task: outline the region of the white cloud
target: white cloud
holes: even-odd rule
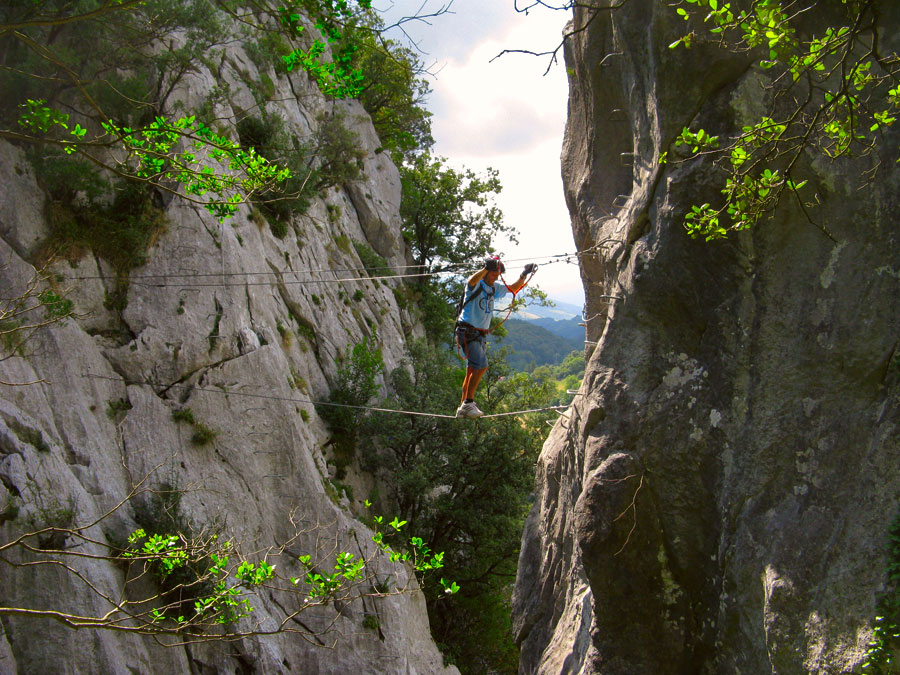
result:
[[[429,107],[434,113],[433,124],[435,137],[442,153],[491,154],[516,152],[531,145],[539,144],[551,135],[561,136],[566,110],[567,88],[565,75],[561,67],[556,66],[544,77],[547,62],[545,58],[513,53],[496,58],[505,48],[526,48],[538,49],[548,41],[548,34],[559,34],[531,16],[511,26],[502,34],[494,36],[475,45],[461,59],[449,59],[442,67],[432,84],[435,93]]]

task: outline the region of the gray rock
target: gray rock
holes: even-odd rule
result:
[[[39,330],[23,353],[0,360],[0,381],[38,384],[0,387],[0,509],[0,543],[47,524],[87,525],[92,542],[79,544],[84,553],[106,556],[104,542],[121,541],[137,527],[134,501],[114,509],[137,486],[154,489],[169,485],[184,491],[178,510],[195,528],[215,527],[251,558],[272,548],[272,560],[286,572],[299,567],[295,556],[308,552],[327,560],[340,549],[372,557],[380,578],[408,591],[395,596],[362,598],[338,609],[331,604],[287,622],[309,638],[289,632],[223,644],[213,642],[166,649],[148,637],[107,630],[73,630],[47,618],[3,615],[0,625],[0,671],[106,673],[149,672],[232,672],[238,666],[260,673],[451,673],[430,636],[424,598],[410,570],[375,552],[371,531],[355,517],[365,493],[336,503],[328,496],[333,466],[328,432],[312,402],[326,398],[340,359],[375,328],[387,368],[401,364],[408,330],[388,284],[328,271],[363,267],[351,241],[364,242],[398,265],[407,259],[399,226],[399,177],[386,155],[373,153],[378,144],[370,121],[358,105],[350,104],[350,118],[368,153],[360,185],[332,190],[291,223],[288,236],[279,241],[264,223],[251,222],[249,206],[223,225],[202,208],[179,199],[166,200],[166,226],[148,253],[146,263],[128,276],[124,306],[113,306],[106,297],[116,289],[107,263],[92,257],[54,267],[74,303],[77,316]],[[110,609],[99,593],[118,597],[125,582],[122,568],[109,559],[71,558],[72,568],[4,566],[0,571],[0,605],[100,616]],[[0,288],[15,293],[34,272],[23,257],[47,234],[41,210],[43,195],[18,150],[0,140]],[[172,96],[189,108],[198,106],[217,83],[229,82],[233,96],[221,113],[249,110],[256,102],[243,80],[258,78],[256,67],[239,46],[232,46],[217,73],[200,68]],[[275,76],[277,91],[266,110],[281,116],[292,133],[305,137],[317,115],[329,105],[304,75]],[[297,601],[290,593],[261,592],[253,598],[254,615],[243,627],[275,628]],[[185,407],[213,433],[203,442],[192,441],[196,428],[172,415]],[[17,565],[28,561],[28,554],[16,548],[9,557]],[[94,593],[74,572],[96,585]]]
[[[17,675],[18,671],[14,655],[7,639],[5,632],[0,638],[0,669],[9,675]]]
[[[757,112],[760,73],[748,69],[743,55],[723,60],[706,46],[686,52],[666,48],[684,28],[670,6],[632,1],[575,36],[566,57],[571,76],[569,117],[563,152],[564,181],[578,247],[599,251],[581,258],[587,293],[589,356],[582,394],[545,443],[538,468],[535,503],[526,528],[513,604],[522,673],[854,673],[863,662],[885,576],[884,541],[898,506],[898,373],[894,357],[900,328],[900,244],[894,212],[900,179],[891,159],[874,181],[858,189],[867,160],[831,164],[803,159],[795,172],[813,177],[820,205],[811,224],[795,203],[784,202],[771,220],[726,242],[706,243],[687,239],[680,221],[689,206],[716,198],[711,165],[659,165],[657,158],[691,120],[713,132]],[[897,134],[886,138],[884,147],[897,148]],[[623,164],[620,153],[635,153]]]
[[[45,201],[42,192],[38,189],[32,167],[27,160],[23,151],[4,140],[0,140],[0,210],[0,234],[19,255],[27,258],[33,254],[38,243],[46,236],[47,228],[43,210]]]
[[[399,211],[401,195],[401,182],[399,172],[387,154],[381,151],[380,144],[373,126],[359,103],[354,101],[347,103],[347,118],[356,122],[351,128],[358,136],[368,152],[363,160],[364,179],[347,185],[347,192],[366,238],[374,250],[387,259],[391,265],[403,265],[405,261],[405,247],[402,237],[398,237],[401,225]]]

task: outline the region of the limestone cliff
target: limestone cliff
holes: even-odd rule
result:
[[[633,0],[599,16],[569,44],[570,102],[562,159],[566,193],[579,249],[597,251],[581,260],[587,298],[588,366],[581,394],[546,442],[539,462],[535,504],[527,522],[513,604],[522,673],[858,673],[872,628],[878,592],[884,588],[885,542],[899,492],[897,343],[900,332],[900,244],[896,216],[899,179],[894,159],[885,154],[877,178],[860,188],[865,159],[835,165],[804,159],[820,203],[811,223],[795,202],[782,204],[772,221],[722,243],[692,241],[680,221],[690,206],[716,197],[710,163],[660,166],[658,159],[687,124],[715,131],[759,115],[760,75],[746,56],[725,57],[712,47],[676,52],[666,47],[685,31],[683,22],[666,3]],[[586,10],[576,12],[575,27],[584,26]],[[890,136],[884,147],[896,149],[897,137]]]
[[[375,250],[391,265],[403,265],[407,258],[399,224],[400,175],[380,146],[369,118],[358,104],[327,101],[303,73],[262,72],[274,87],[265,108],[284,120],[287,132],[302,138],[313,132],[322,114],[341,112],[364,152],[362,179],[320,195],[280,240],[248,206],[222,225],[199,206],[165,198],[164,227],[141,266],[122,284],[108,264],[87,251],[77,262],[56,262],[51,270],[58,288],[67,289],[78,316],[40,330],[21,353],[0,362],[0,381],[36,385],[0,386],[0,501],[5,506],[0,524],[4,543],[28,528],[89,524],[108,512],[144,477],[143,487],[171,486],[183,491],[179,512],[196,527],[216,528],[251,552],[286,543],[299,530],[305,531],[275,563],[288,573],[300,554],[346,550],[358,555],[372,553],[371,531],[352,516],[347,495],[332,485],[327,429],[308,400],[326,399],[341,355],[375,328],[387,368],[397,367],[404,354],[406,336],[422,331],[395,299],[396,282],[367,280],[333,283],[338,276],[365,277],[355,242]],[[403,595],[365,598],[345,607],[327,606],[292,620],[307,638],[288,633],[225,644],[204,643],[168,648],[124,630],[72,630],[48,618],[1,616],[0,672],[127,673],[249,672],[264,673],[446,673],[430,634],[423,596],[417,591]],[[34,273],[29,263],[49,230],[45,196],[22,148],[0,141],[0,288],[5,298],[20,293]],[[0,599],[4,606],[101,616],[109,607],[98,593],[120,593],[124,572],[113,560],[73,559],[72,570],[0,566]],[[239,44],[231,44],[214,72],[200,66],[172,96],[192,111],[217,87],[230,92],[212,116],[230,120],[258,105],[247,85],[262,76]],[[136,525],[130,503],[89,529],[96,545],[81,544],[86,554],[106,555],[100,541],[121,541]],[[254,595],[252,625],[270,631],[292,610],[285,598],[262,590]],[[173,420],[173,411],[187,407],[214,436],[212,442],[193,444],[190,424]],[[388,588],[404,584],[410,572],[385,560],[381,563]],[[2,554],[14,562],[28,562],[21,550]],[[94,593],[74,572],[93,584]]]

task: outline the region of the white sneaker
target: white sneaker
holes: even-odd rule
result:
[[[480,417],[484,414],[476,405],[473,401],[468,403],[462,403],[456,411],[456,417],[459,418],[475,419]]]

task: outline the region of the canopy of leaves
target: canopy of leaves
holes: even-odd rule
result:
[[[515,229],[503,223],[501,210],[493,204],[492,198],[502,190],[497,171],[489,168],[483,177],[468,169],[458,171],[448,166],[446,160],[423,152],[401,167],[402,188],[401,214],[404,224],[404,236],[412,251],[416,263],[426,266],[468,263],[490,252],[494,236],[502,234],[512,235]]]

